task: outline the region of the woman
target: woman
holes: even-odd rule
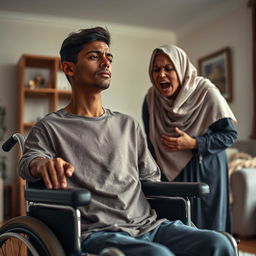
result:
[[[237,134],[234,124],[236,120],[227,103],[218,90],[209,80],[197,75],[197,71],[183,50],[175,46],[162,46],[154,50],[150,61],[149,72],[150,78],[153,85],[149,90],[146,96],[143,106],[143,119],[149,147],[155,159],[162,171],[162,179],[170,181],[203,182],[209,184],[211,193],[206,197],[199,199],[191,199],[192,209],[192,220],[197,227],[230,232],[229,189],[227,166],[227,158],[224,150],[235,142]]]

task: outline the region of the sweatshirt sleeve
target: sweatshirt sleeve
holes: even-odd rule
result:
[[[150,130],[149,125],[150,119],[149,121],[150,116],[149,118],[148,106],[147,102],[146,97],[145,97],[142,108],[142,116],[144,127],[145,132],[146,134],[147,144],[149,149],[151,153],[155,160],[156,158],[156,156],[154,148],[150,140]]]
[[[41,124],[43,123],[37,123],[31,130],[25,142],[23,155],[19,163],[18,168],[18,174],[23,178],[29,181],[37,181],[38,179],[31,176],[29,169],[29,165],[32,160],[37,157],[49,158],[50,159],[54,158],[54,152],[53,147],[51,147],[50,141],[51,141],[47,132],[47,129]]]
[[[200,136],[195,136],[194,138],[196,139],[198,147],[196,151],[196,153],[204,155],[215,154],[219,153],[220,152],[233,145],[235,142],[237,138],[237,132],[232,120],[229,118],[224,118],[217,121],[212,124],[204,135]]]
[[[156,181],[160,181],[160,170],[148,149],[145,137],[139,125],[137,127],[137,135],[138,155],[138,161],[139,175],[141,180]]]

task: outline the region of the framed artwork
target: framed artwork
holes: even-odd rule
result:
[[[232,84],[232,74],[231,55],[231,51],[229,47],[220,50],[199,59],[198,61],[199,71],[199,75],[209,79],[220,91],[223,96],[228,102],[232,102],[232,89],[233,91]]]

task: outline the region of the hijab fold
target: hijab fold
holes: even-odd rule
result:
[[[151,57],[149,69],[150,78],[153,85],[149,90],[147,96],[147,103],[149,111],[149,117],[150,121],[149,126],[150,133],[149,135],[156,154],[156,160],[162,171],[170,181],[174,179],[187,164],[191,159],[193,155],[191,150],[187,150],[172,152],[167,152],[160,139],[162,134],[173,137],[178,135],[174,131],[176,126],[177,127],[191,136],[201,136],[206,132],[210,125],[222,118],[230,118],[236,122],[236,119],[226,101],[221,94],[216,86],[206,79],[197,75],[197,71],[184,51],[176,46],[173,45],[169,46],[162,46],[154,50]],[[153,63],[156,55],[160,50],[167,55],[173,63],[179,79],[181,87],[179,92],[175,99],[161,95],[154,85],[152,75]]]

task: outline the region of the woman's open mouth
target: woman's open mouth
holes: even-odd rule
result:
[[[160,82],[160,85],[161,89],[167,89],[172,85],[168,82]]]

